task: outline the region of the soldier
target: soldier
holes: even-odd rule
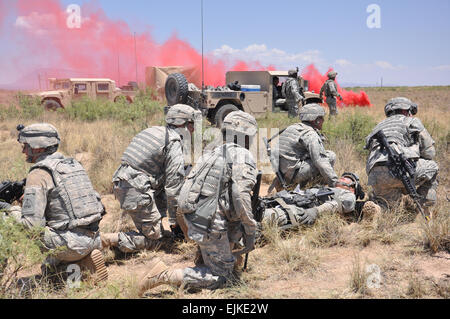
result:
[[[288,229],[301,224],[313,224],[319,216],[325,213],[339,213],[346,217],[353,213],[359,218],[361,216],[365,219],[370,219],[375,214],[381,212],[381,208],[372,201],[368,201],[363,204],[361,212],[358,213],[356,205],[358,199],[363,199],[365,195],[360,185],[358,176],[353,173],[344,173],[333,188],[324,188],[314,187],[304,191],[297,189],[291,193],[285,191],[278,193],[273,197],[263,199],[266,208],[263,213],[262,220],[263,223],[274,224],[284,229]]]
[[[18,140],[22,145],[27,162],[33,164],[27,177],[24,191],[22,207],[14,206],[10,208],[9,215],[28,228],[37,227],[45,227],[43,238],[44,249],[48,251],[61,250],[54,255],[47,258],[42,267],[43,274],[53,271],[56,266],[61,266],[65,264],[76,263],[80,266],[85,267],[97,276],[97,280],[107,279],[107,272],[102,253],[98,250],[102,248],[99,232],[99,223],[104,213],[104,208],[100,200],[100,196],[93,188],[89,178],[82,165],[73,158],[65,157],[57,151],[60,141],[58,133],[54,126],[44,123],[30,125],[24,128],[22,124],[18,126],[19,133]]]
[[[272,154],[274,162],[279,162],[278,168],[287,185],[292,185],[301,184],[301,188],[302,186],[316,177],[321,176],[330,187],[334,186],[338,178],[333,168],[336,157],[335,153],[331,151],[325,150],[323,145],[324,137],[320,132],[324,121],[325,111],[323,107],[317,104],[307,104],[300,110],[299,115],[301,122],[290,126],[281,133],[279,137],[279,147],[278,152],[274,151]],[[270,192],[275,186],[277,190],[281,190],[281,184],[276,177],[268,191]]]
[[[380,151],[380,145],[376,140],[371,138],[379,131],[382,130],[386,137],[389,144],[397,151],[415,163],[415,174],[414,178],[417,189],[417,193],[422,196],[420,202],[424,209],[425,213],[429,215],[429,207],[435,204],[436,200],[438,165],[433,159],[435,155],[434,141],[429,133],[418,118],[413,117],[417,112],[417,105],[412,102],[408,99],[403,97],[397,97],[388,101],[385,107],[385,113],[387,118],[378,124],[369,135],[366,139],[366,147],[370,152],[366,165],[366,169],[368,176],[368,184],[373,187],[373,194],[374,199],[381,199],[381,203],[392,203],[401,198],[402,194],[406,194],[406,191],[401,181],[395,178],[389,173],[388,158],[386,153]]]
[[[303,99],[302,95],[300,94],[300,90],[297,75],[297,70],[289,70],[288,73],[289,78],[285,82],[283,86],[284,94],[286,100],[286,104],[288,107],[288,115],[290,118],[298,116],[298,112],[299,108],[298,105]]]
[[[257,170],[252,155],[248,150],[257,129],[257,125],[255,119],[247,113],[240,111],[233,111],[225,117],[222,128],[224,143],[231,137],[235,142],[226,143],[203,155],[188,176],[183,186],[179,200],[179,207],[187,225],[187,235],[199,245],[204,264],[189,268],[171,270],[160,260],[155,260],[150,269],[143,279],[140,289],[141,295],[147,290],[162,284],[171,284],[177,286],[183,284],[193,288],[217,289],[232,278],[233,269],[237,258],[254,249],[256,222],[253,217],[251,205],[251,192],[256,182]],[[232,250],[242,237],[245,248]],[[236,142],[245,144],[245,148]]]
[[[200,112],[187,105],[179,104],[171,106],[166,116],[166,127],[156,126],[145,129],[134,137],[122,156],[122,163],[113,175],[114,193],[124,211],[130,215],[139,233],[134,231],[105,234],[101,234],[103,247],[117,246],[120,251],[128,253],[150,248],[154,248],[162,237],[162,217],[167,207],[169,224],[173,232],[177,226],[176,218],[177,200],[185,176],[184,169],[184,158],[182,146],[182,137],[191,135],[194,130],[194,120],[202,116]]]
[[[322,98],[322,96],[325,92],[326,102],[329,106],[330,114],[329,112],[329,117],[333,116],[338,114],[336,103],[337,103],[336,96],[340,98],[342,101],[342,96],[338,93],[337,88],[335,81],[335,79],[338,73],[334,71],[330,71],[329,73],[328,71],[328,79],[323,85],[321,88],[320,93],[320,98]]]

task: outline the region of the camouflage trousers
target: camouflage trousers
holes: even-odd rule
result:
[[[43,265],[55,267],[61,264],[67,264],[81,260],[88,255],[95,249],[100,249],[102,248],[99,231],[90,231],[85,229],[79,228],[63,231],[56,231],[52,228],[46,227],[43,239],[44,251],[52,251],[57,250],[55,255],[48,256]]]
[[[162,237],[162,216],[158,208],[164,211],[164,194],[160,193],[156,196],[155,191],[148,188],[135,188],[129,182],[124,180],[114,182],[114,194],[119,201],[124,213],[128,214],[132,219],[138,231],[123,232],[119,232],[119,238],[118,247],[120,251],[127,253],[135,252],[140,250],[153,248],[158,240]]]
[[[330,117],[338,114],[337,107],[337,101],[335,97],[327,97],[326,100],[326,102],[329,108],[329,115]]]
[[[295,101],[295,100],[286,99],[286,104],[288,108],[288,117],[290,118],[297,117],[299,112],[298,102],[297,104]]]
[[[215,289],[222,287],[227,281],[233,278],[233,270],[235,266],[236,260],[232,253],[232,249],[242,237],[242,232],[240,227],[240,223],[229,226],[228,231],[214,232],[198,237],[200,240],[195,240],[199,246],[201,253],[204,265],[198,265],[195,267],[188,267],[183,270],[183,283],[188,287],[196,288]],[[196,235],[192,236],[192,228],[189,224],[189,238],[196,238]]]
[[[306,160],[298,162],[295,166],[289,167],[287,171],[283,173],[285,179],[287,184],[290,185],[305,184],[310,181],[312,181],[316,178],[321,176],[320,172],[313,163],[311,159],[306,159]],[[333,168],[336,160],[336,155],[334,152],[327,150],[326,153],[326,158],[330,163]],[[274,182],[277,189],[281,188],[281,185],[276,177]]]
[[[407,194],[406,190],[401,181],[391,176],[387,166],[376,166],[369,172],[368,179],[368,185],[373,186],[373,195],[375,198],[380,197],[387,201],[388,203],[392,203],[400,199],[403,195]],[[433,206],[436,202],[437,196],[436,192],[438,184],[437,177],[439,168],[437,163],[431,160],[419,159],[416,166],[415,183],[418,194],[422,196],[421,204],[425,206]]]

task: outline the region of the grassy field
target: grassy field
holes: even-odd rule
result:
[[[387,88],[364,88],[373,105],[367,108],[353,107],[340,108],[338,117],[330,121],[326,120],[323,131],[328,139],[326,146],[337,154],[336,172],[353,171],[360,175],[364,188],[368,182],[364,167],[368,151],[363,149],[365,137],[378,122],[384,118],[384,104],[392,97],[405,96],[419,104],[418,116],[436,141],[437,159],[440,168],[439,175],[438,202],[435,208],[436,219],[426,226],[420,216],[410,216],[401,204],[375,220],[354,223],[337,216],[324,216],[312,227],[303,227],[286,235],[270,228],[265,230],[267,241],[250,254],[248,271],[242,273],[238,282],[228,287],[214,291],[189,292],[163,286],[148,292],[148,298],[448,298],[450,277],[450,246],[449,203],[446,198],[450,191],[449,140],[450,87],[409,87]],[[131,219],[121,214],[118,203],[111,194],[111,178],[120,161],[122,153],[134,135],[145,127],[164,123],[162,106],[150,99],[148,92],[141,92],[135,104],[82,101],[61,112],[45,112],[33,101],[21,96],[19,100],[7,96],[0,100],[0,175],[2,180],[9,179],[15,180],[24,178],[29,167],[16,140],[17,136],[16,126],[20,123],[26,125],[43,120],[56,126],[61,136],[61,151],[65,154],[77,158],[86,168],[96,189],[100,192],[108,213],[100,225],[103,232],[134,229]],[[60,291],[38,289],[32,293],[32,298],[136,298],[138,277],[144,273],[151,258],[156,255],[173,267],[192,266],[195,249],[194,243],[179,243],[170,250],[146,251],[126,257],[116,255],[113,251],[106,251],[110,279],[96,287],[89,281],[83,282],[80,288]],[[297,121],[287,118],[287,114],[269,114],[266,118],[258,119],[259,128],[283,128]],[[39,273],[39,267],[35,257],[17,274],[28,275]],[[266,185],[274,175],[270,174],[264,177]],[[3,297],[18,297],[14,292],[10,292]]]

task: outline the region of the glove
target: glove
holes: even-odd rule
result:
[[[310,225],[314,223],[317,218],[318,213],[318,209],[316,208],[308,208],[310,209],[306,209],[301,217],[300,222],[300,224],[305,224]]]
[[[244,247],[243,249],[235,250],[232,252],[235,257],[236,258],[243,254],[245,254],[255,249],[255,234],[249,235],[248,235],[244,233],[243,237]]]
[[[6,202],[4,202],[0,201],[0,210],[9,211],[11,209],[12,205]]]
[[[343,99],[341,95],[338,95],[338,97],[339,97],[342,102],[343,100]]]

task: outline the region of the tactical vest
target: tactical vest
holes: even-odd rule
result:
[[[331,97],[333,96],[330,88],[330,85],[334,85],[334,80],[333,80],[330,79],[325,82],[325,92],[324,92],[326,97]],[[333,83],[330,83],[331,82]]]
[[[181,141],[180,135],[173,130],[166,127],[156,126],[158,127],[151,127],[144,130],[135,136],[123,154],[121,160],[137,170],[143,171],[157,178],[166,170],[164,164],[166,158],[165,154],[167,145],[173,141]]]
[[[87,226],[93,223],[101,220],[104,209],[96,191],[95,191],[85,170],[79,162],[72,158],[66,158],[58,153],[56,153],[33,165],[30,170],[39,169],[43,169],[49,172],[53,178],[54,188],[49,191],[47,199],[46,217],[48,226],[57,230],[71,229],[82,226]]]
[[[415,143],[415,142],[412,136],[410,136],[408,129],[411,123],[414,118],[403,116],[405,115],[394,115],[387,118],[378,124],[369,135],[367,138],[367,144],[378,131],[383,130],[388,142],[396,144],[403,147],[409,147]],[[372,145],[366,145],[372,150],[378,146],[378,142],[374,141],[370,144]]]
[[[233,191],[232,178],[232,174],[234,158],[238,153],[246,158],[251,158],[251,152],[233,143],[229,143],[216,148],[211,152],[203,156],[187,177],[180,192],[178,203],[178,207],[188,220],[197,227],[208,232],[216,212],[219,197],[225,196],[226,206],[228,203],[231,216],[224,212],[230,222],[240,218],[233,215],[234,210],[231,198]],[[256,167],[256,164],[250,162],[246,164]]]
[[[314,129],[302,123],[298,123],[290,126],[280,135],[279,140],[279,151],[280,157],[289,160],[297,161],[300,160],[305,160],[309,158],[309,153],[307,147],[303,141],[303,138],[307,137],[308,134],[317,134]]]
[[[282,93],[286,99],[291,99],[289,100],[295,99],[295,96],[292,95],[291,87],[296,84],[292,81],[294,81],[296,80],[292,78],[288,78],[285,82],[285,83],[282,88],[282,90],[285,90]]]

